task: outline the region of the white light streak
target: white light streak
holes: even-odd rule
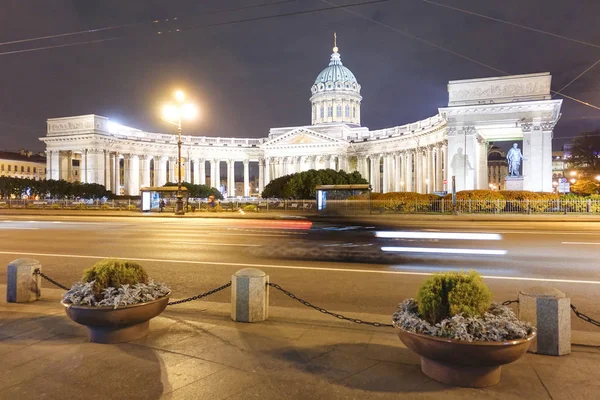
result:
[[[501,240],[502,236],[498,234],[482,233],[468,233],[446,232],[433,232],[411,231],[378,231],[374,234],[379,238],[394,239],[438,239],[442,240],[446,239],[459,240]]]
[[[413,247],[396,247],[391,246],[387,247],[382,247],[381,250],[385,252],[395,252],[418,253],[425,253],[448,254],[458,254],[481,255],[504,255],[508,252],[505,250],[471,249],[449,248],[435,248]]]

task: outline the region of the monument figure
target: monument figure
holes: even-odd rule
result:
[[[509,176],[516,176],[516,177],[520,176],[520,168],[521,162],[524,158],[519,148],[517,143],[514,143],[512,147],[507,154],[508,167],[509,171]]]

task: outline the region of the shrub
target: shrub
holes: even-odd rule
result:
[[[60,209],[62,208],[60,204],[56,203],[53,203],[51,207],[53,209]]]
[[[106,204],[102,204],[100,207],[101,210],[109,210],[113,208],[109,206],[111,205],[104,203]]]
[[[138,209],[136,205],[131,204],[126,207],[127,212],[128,211],[137,211]]]
[[[488,310],[491,304],[491,292],[483,282],[481,277],[475,270],[468,273],[460,272],[451,272],[433,275],[420,287],[417,295],[418,309],[423,318],[431,324],[435,324],[447,318],[460,314],[465,317],[480,316]]]
[[[209,207],[208,210],[210,212],[223,212],[224,210],[222,206],[221,205],[217,205],[213,207]]]
[[[248,204],[243,207],[243,211],[248,212],[258,212],[258,208],[257,205],[253,204]]]
[[[504,209],[506,204],[506,199],[500,192],[488,190],[464,190],[456,193],[457,204],[456,205],[455,210],[459,212],[498,212]],[[452,194],[448,194],[444,198],[448,207],[451,207]]]
[[[115,259],[105,259],[98,262],[91,267],[85,270],[82,277],[82,283],[88,283],[93,282],[93,291],[96,296],[100,296],[103,290],[109,287],[118,288],[122,285],[134,285],[139,283],[148,284],[148,275],[141,265],[134,262]]]
[[[85,204],[81,203],[79,205],[78,203],[75,207],[76,210],[86,210],[87,208]]]
[[[439,197],[435,195],[421,194],[414,192],[389,192],[384,194],[380,194],[377,198],[377,204],[381,206],[386,210],[396,212],[404,212],[408,213],[417,212],[425,212],[430,211],[435,200],[439,200]]]

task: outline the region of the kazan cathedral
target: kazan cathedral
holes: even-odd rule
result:
[[[361,85],[351,70],[344,65],[338,48],[334,47],[328,65],[318,75],[311,88],[311,125],[271,128],[266,138],[250,138],[195,136],[182,136],[182,181],[220,187],[221,166],[226,166],[227,196],[253,196],[257,193],[250,193],[249,174],[250,163],[257,163],[259,173],[258,192],[274,178],[305,170],[329,168],[351,172],[356,170],[369,180],[374,192],[407,191],[426,193],[450,190],[449,182],[454,178],[457,190],[488,189],[487,155],[491,142],[508,141],[522,141],[523,161],[521,175],[511,180],[514,189],[552,192],[552,139],[554,126],[560,117],[562,100],[552,100],[550,94],[551,74],[543,73],[452,81],[448,82],[449,106],[441,108],[430,118],[384,129],[372,130],[361,125]],[[106,117],[92,114],[48,119],[46,136],[39,139],[46,144],[47,162],[47,178],[103,184],[114,193],[138,196],[141,187],[151,187],[177,181],[177,135],[153,133],[113,123]],[[236,163],[243,165],[243,193],[235,193],[236,184],[234,170]]]

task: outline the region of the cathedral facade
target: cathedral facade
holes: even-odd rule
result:
[[[314,169],[332,168],[337,170],[358,171],[369,180],[374,192],[409,191],[424,193],[450,191],[453,178],[457,190],[488,189],[488,142],[523,140],[522,186],[524,190],[552,192],[552,137],[554,127],[559,118],[562,101],[550,99],[551,75],[543,73],[454,81],[448,83],[449,106],[438,109],[438,113],[427,119],[384,129],[372,130],[361,125],[361,86],[355,76],[342,62],[338,47],[334,47],[329,63],[317,77],[311,89],[311,124],[305,126],[272,128],[264,139],[202,136],[182,136],[182,173],[184,181],[220,187],[221,163],[226,164],[227,196],[256,196],[250,190],[249,177],[250,163],[257,163],[259,176],[258,193],[273,179],[288,174]],[[138,195],[141,187],[160,186],[177,180],[177,135],[153,133],[112,123],[107,117],[88,115],[47,119],[47,136],[40,138],[46,145],[47,163],[47,179],[61,179],[102,184],[116,194]],[[235,163],[243,164],[243,193],[235,193]]]

